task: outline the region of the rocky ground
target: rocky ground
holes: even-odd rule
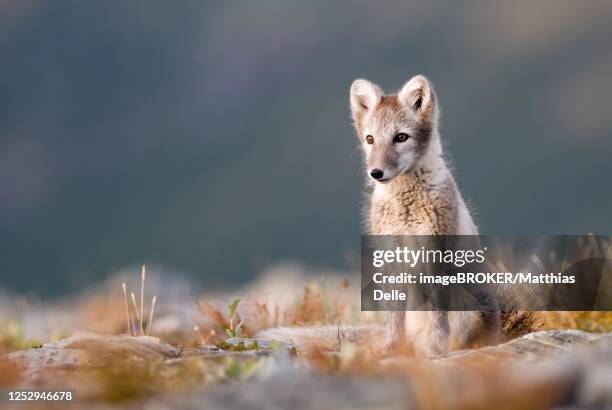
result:
[[[132,273],[110,278],[109,282],[56,301],[38,301],[6,293],[0,294],[0,388],[74,389],[75,402],[55,405],[51,408],[132,409],[364,409],[491,409],[612,408],[612,315],[608,312],[541,312],[533,317],[538,326],[529,330],[542,329],[496,346],[456,352],[432,359],[418,358],[407,351],[391,356],[382,352],[379,312],[360,312],[358,280],[331,273],[322,280],[310,280],[285,265],[254,283],[226,293],[216,291],[197,293],[188,281],[150,271],[144,293],[145,302],[158,298],[150,336],[131,336],[124,333],[142,334],[135,324],[135,308],[128,319],[122,285],[126,282],[128,291],[142,289]],[[314,333],[305,330],[301,339],[278,342],[282,333],[272,330],[278,327],[322,326],[328,334],[309,339],[305,335]],[[17,406],[0,400],[0,408],[41,408],[21,403]],[[139,327],[149,329],[148,321]]]
[[[612,407],[612,333],[591,333],[575,330],[536,332],[494,347],[454,352],[446,356],[428,360],[404,356],[378,358],[364,366],[357,355],[346,351],[325,353],[327,363],[334,363],[332,371],[300,357],[293,347],[255,339],[229,339],[221,348],[214,346],[176,347],[153,337],[108,336],[86,333],[35,348],[10,353],[0,360],[21,370],[13,385],[26,387],[75,389],[78,402],[74,405],[91,408],[254,409],[307,409],[456,408],[460,409],[487,408],[547,408],[564,406],[596,409]]]

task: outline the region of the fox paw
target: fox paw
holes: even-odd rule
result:
[[[395,351],[399,349],[402,343],[402,342],[401,338],[394,335],[390,335],[386,337],[384,344],[384,351],[387,352],[391,352]]]

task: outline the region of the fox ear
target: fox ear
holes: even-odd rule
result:
[[[350,102],[352,114],[355,122],[359,116],[365,112],[373,108],[380,100],[383,95],[382,89],[376,85],[364,79],[357,79],[352,84],[350,90]]]
[[[398,99],[403,106],[415,112],[422,120],[430,119],[435,115],[436,109],[436,97],[432,86],[429,80],[425,77],[421,75],[417,75],[408,81],[402,88],[398,94]]]

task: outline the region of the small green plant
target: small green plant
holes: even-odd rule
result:
[[[26,344],[21,328],[18,323],[14,321],[7,322],[0,321],[0,347],[10,351],[23,349]]]
[[[241,299],[237,298],[230,304],[229,309],[229,326],[226,330],[227,335],[231,338],[236,338],[240,337],[240,331],[245,321],[244,319],[240,320],[238,324],[234,325],[235,320],[238,319],[237,314],[237,309],[240,303]]]
[[[0,352],[5,351],[13,351],[34,348],[38,348],[42,347],[42,343],[37,340],[28,340],[24,335],[21,326],[15,321],[3,322],[5,321],[0,320]]]

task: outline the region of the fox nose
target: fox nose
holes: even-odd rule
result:
[[[383,177],[384,173],[382,170],[378,169],[372,169],[370,173],[371,177],[377,180],[379,180]]]

